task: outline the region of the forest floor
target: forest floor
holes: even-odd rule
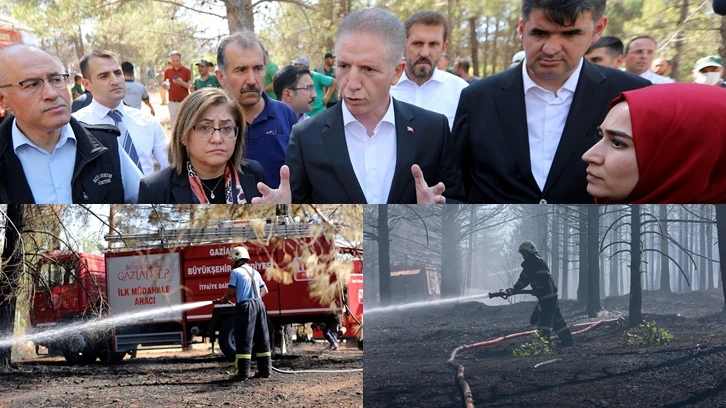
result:
[[[219,350],[213,354],[208,347],[200,350],[157,352],[139,351],[135,360],[127,358],[118,365],[103,365],[99,362],[84,366],[69,366],[62,357],[50,357],[14,362],[10,368],[0,368],[0,407],[124,407],[319,407],[362,407],[362,372],[285,374],[274,372],[269,379],[250,379],[244,382],[232,382],[228,380],[229,374],[234,372],[234,363],[227,362]],[[273,360],[273,367],[286,371],[309,370],[341,370],[362,368],[363,353],[354,346],[340,347],[339,351],[322,351],[323,343],[297,345],[293,355]]]
[[[556,350],[551,354],[515,358],[513,349],[532,340],[531,336],[510,339],[491,345],[458,352],[455,362],[464,366],[466,380],[471,388],[474,405],[480,407],[726,407],[726,317],[723,294],[715,291],[674,294],[659,292],[643,292],[642,309],[643,317],[675,336],[667,345],[640,347],[630,346],[624,340],[624,331],[615,323],[605,324],[575,337],[575,346]],[[370,314],[366,316],[364,365],[364,407],[463,407],[463,398],[454,380],[455,370],[446,363],[455,347],[479,342],[533,329],[528,324],[534,302],[521,302],[510,305],[489,306],[479,302],[466,302],[453,305],[429,306],[413,310]],[[597,318],[588,319],[583,307],[570,301],[560,301],[563,317],[571,325],[584,322],[628,317],[628,295],[602,300],[603,309]],[[553,361],[535,368],[537,363]]]

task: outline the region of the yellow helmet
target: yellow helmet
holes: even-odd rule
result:
[[[521,253],[525,252],[531,254],[535,254],[538,252],[536,247],[532,242],[526,241],[521,244],[518,251]]]

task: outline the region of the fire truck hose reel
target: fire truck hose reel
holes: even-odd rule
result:
[[[523,332],[514,333],[490,340],[472,344],[459,346],[453,350],[447,363],[450,366],[456,371],[455,381],[461,393],[464,408],[475,408],[473,400],[473,395],[469,386],[464,377],[464,367],[454,361],[456,354],[460,351],[467,350],[479,347],[495,344],[505,340],[528,335],[535,333],[536,329]],[[616,322],[617,318],[593,322],[589,322],[576,324],[572,327],[587,326],[583,329],[572,332],[572,336],[581,334],[591,330],[603,324]],[[561,359],[553,359],[535,365],[535,368],[557,361]],[[490,293],[490,297],[503,297],[498,292]],[[557,337],[553,335],[551,338]]]

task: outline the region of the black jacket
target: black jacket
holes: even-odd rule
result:
[[[73,204],[124,204],[124,191],[121,177],[118,138],[120,134],[116,127],[105,125],[89,125],[81,123],[71,116],[70,123],[76,139],[76,157],[71,184]],[[43,197],[36,199],[33,195],[21,163],[14,151],[12,135],[13,116],[9,116],[0,126],[0,203],[17,204],[27,204],[44,203]]]
[[[171,167],[167,168],[151,175],[144,177],[140,183],[138,197],[138,204],[193,204],[192,191],[185,170],[180,176],[175,169]],[[265,182],[265,177],[263,169],[259,162],[253,160],[245,159],[246,165],[242,165],[242,173],[238,174],[246,200],[249,204],[251,198],[261,196],[257,188],[257,182]]]
[[[537,255],[529,255],[521,265],[523,269],[518,280],[513,287],[514,293],[519,292],[527,286],[531,285],[535,295],[539,300],[553,297],[557,297],[557,289],[551,275],[547,265],[545,261]]]
[[[452,133],[457,141],[457,151],[461,166],[462,180],[470,203],[593,203],[594,199],[587,193],[586,169],[587,163],[582,160],[582,155],[597,142],[597,128],[608,113],[610,101],[625,91],[641,88],[651,84],[647,80],[629,73],[597,65],[584,61],[567,119],[545,184],[542,191],[532,175],[522,65],[482,79],[465,88],[461,94]]]

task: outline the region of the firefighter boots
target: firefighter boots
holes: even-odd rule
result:
[[[270,378],[271,362],[271,357],[269,352],[260,354],[268,354],[265,356],[257,356],[257,372],[253,378]]]

